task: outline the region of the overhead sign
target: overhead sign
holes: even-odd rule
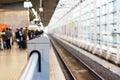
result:
[[[32,7],[32,3],[30,1],[26,1],[25,3],[24,1],[24,8],[28,8]]]

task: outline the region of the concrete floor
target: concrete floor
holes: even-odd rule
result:
[[[11,47],[13,48],[11,49],[0,50],[0,80],[18,80],[20,75],[21,75],[21,73],[23,70],[27,62],[27,50],[19,49],[17,45],[18,44],[13,44],[15,45]]]

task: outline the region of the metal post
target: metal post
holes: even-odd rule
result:
[[[108,0],[107,5],[107,10],[106,8],[107,12],[107,54],[106,59],[108,59],[109,58],[111,54],[109,49],[110,49],[109,37],[110,35],[110,25],[109,18],[110,20],[109,16],[110,12],[109,11],[109,0]]]
[[[102,30],[102,11],[101,0],[99,0],[100,2],[100,54],[99,55],[101,56],[103,52],[102,45],[103,47],[103,41],[102,43],[103,38],[101,37],[103,37]]]
[[[29,21],[30,21],[30,17],[29,8],[27,8],[28,20]]]
[[[119,8],[120,10],[119,6],[120,4],[120,0],[116,0],[117,8],[117,13],[116,11],[117,15],[117,33],[120,32],[120,27],[119,29],[120,23],[120,18],[119,20],[120,16],[120,13]],[[117,55],[116,53],[117,58],[116,62],[117,64],[120,60],[120,49],[119,51],[120,47],[120,43],[119,45],[120,41],[120,35],[118,33],[117,36]]]
[[[82,9],[81,11],[81,5],[82,3],[79,4],[80,8],[80,16],[79,20],[80,18],[79,22],[80,20],[79,27],[78,33],[79,31],[78,35],[80,43],[79,44],[81,48],[81,39],[82,41],[81,37],[82,33],[82,29],[81,26],[82,28],[81,20],[82,16],[81,18],[81,13]]]
[[[97,20],[96,17],[97,19],[96,12],[96,0],[94,0],[93,4],[94,6],[94,47],[93,54],[97,53],[96,52],[97,46],[97,40],[96,42],[97,38],[97,31],[96,20]]]

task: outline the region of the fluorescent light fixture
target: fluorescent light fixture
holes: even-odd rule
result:
[[[32,7],[32,3],[30,1],[26,1],[25,3],[24,1],[24,8],[28,8]]]
[[[32,11],[37,18],[37,13],[33,7],[32,10]]]

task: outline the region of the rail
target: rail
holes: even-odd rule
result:
[[[22,72],[22,77],[21,75],[20,80],[34,80],[35,76],[35,75],[38,71],[38,66],[39,68],[38,64],[39,66],[39,56],[37,52],[33,52],[35,53],[32,53],[30,57],[27,65],[23,73]]]

